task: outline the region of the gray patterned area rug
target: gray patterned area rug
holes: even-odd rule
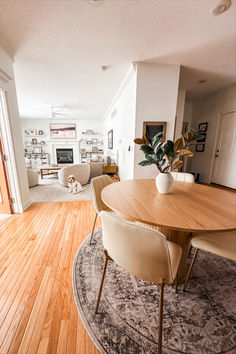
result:
[[[158,313],[159,291],[157,287],[151,283],[136,278],[124,271],[112,261],[108,263],[106,276],[98,314],[95,314],[95,306],[104,263],[101,227],[95,233],[93,244],[89,246],[89,237],[84,241],[76,255],[73,268],[73,291],[79,313],[87,332],[98,349],[102,353],[116,353],[129,354],[157,353]],[[184,293],[180,290],[177,295],[173,286],[165,286],[163,332],[163,353],[236,353],[236,264],[230,261],[204,252],[199,252],[199,256],[195,265],[188,287],[188,291]]]

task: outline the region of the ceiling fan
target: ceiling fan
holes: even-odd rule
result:
[[[61,114],[61,110],[60,107],[57,107],[52,105],[48,108],[50,109],[43,109],[45,110],[40,109],[37,111],[43,112],[47,112],[49,114],[49,118],[51,119],[55,119],[59,117],[57,116],[66,116],[66,114],[62,113]]]

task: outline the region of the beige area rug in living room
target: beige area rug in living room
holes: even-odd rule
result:
[[[39,178],[39,185],[30,188],[30,197],[32,202],[50,202],[67,201],[90,200],[92,199],[91,190],[91,185],[89,184],[82,186],[86,189],[81,192],[76,194],[70,193],[68,187],[65,187],[59,183],[59,180],[53,176],[49,176],[43,179]]]

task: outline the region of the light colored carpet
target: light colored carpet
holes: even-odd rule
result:
[[[92,185],[88,184],[84,186],[85,190],[77,194],[69,193],[69,189],[60,184],[58,178],[51,176],[49,176],[43,179],[39,178],[39,185],[30,188],[30,197],[32,202],[50,202],[67,201],[90,200],[92,199],[91,192],[91,186]]]

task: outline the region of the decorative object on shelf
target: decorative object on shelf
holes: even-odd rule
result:
[[[98,144],[98,139],[96,138],[92,138],[92,144]]]
[[[34,147],[33,149],[33,153],[40,154],[42,153],[42,148],[40,147]]]
[[[195,148],[195,152],[204,152],[205,146],[205,144],[197,144]]]
[[[107,165],[111,165],[111,157],[109,156],[107,156],[106,161]]]
[[[26,147],[25,149],[27,153],[32,153],[33,152],[33,148],[31,147]]]
[[[91,145],[92,144],[92,140],[86,140],[86,144]]]
[[[75,139],[76,137],[76,124],[66,123],[51,123],[50,126],[50,135],[51,139]]]
[[[144,166],[155,164],[160,173],[156,178],[156,182],[159,193],[163,193],[167,194],[170,193],[173,182],[172,176],[170,174],[171,171],[178,169],[183,165],[183,161],[175,160],[181,156],[192,157],[194,153],[187,148],[201,136],[199,130],[192,130],[187,132],[174,142],[168,139],[166,142],[161,141],[163,137],[163,133],[162,131],[156,134],[152,139],[148,139],[145,134],[142,139],[138,138],[133,141],[137,144],[141,145],[140,150],[142,150],[144,154],[146,159],[140,162],[139,165]]]
[[[158,133],[162,133],[161,136],[161,140],[159,141],[164,142],[166,139],[166,130],[167,122],[145,122],[147,121],[143,122],[143,136],[145,136],[151,141]]]
[[[41,146],[42,145],[45,145],[45,141],[40,141]]]
[[[198,128],[198,130],[202,132],[206,132],[208,128],[208,122],[203,122],[205,123],[199,123]]]
[[[32,138],[32,143],[33,145],[37,145],[37,139],[35,137],[33,140]]]
[[[113,129],[109,131],[108,134],[108,149],[113,149]]]
[[[28,130],[24,130],[24,135],[27,135],[25,136],[29,135],[29,131]]]
[[[44,135],[44,134],[43,130],[38,130],[38,135]]]
[[[30,136],[34,135],[37,135],[37,130],[35,129],[29,129],[28,132],[29,133],[25,135],[32,135]]]
[[[85,133],[85,134],[90,135],[94,135],[94,131],[91,129],[87,129]]]
[[[98,151],[98,147],[94,146],[92,148],[92,153],[97,153]]]

